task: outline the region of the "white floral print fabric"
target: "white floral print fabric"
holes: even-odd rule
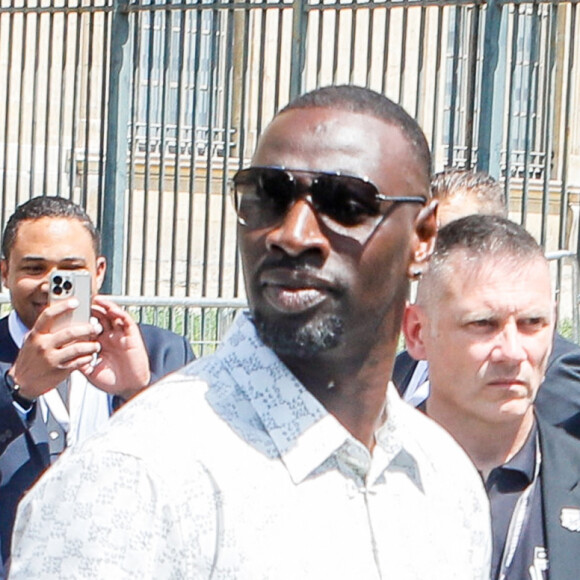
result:
[[[392,385],[387,389],[387,420],[376,434],[376,445],[372,454],[358,441],[302,386],[270,349],[261,342],[247,313],[239,316],[216,354],[201,359],[153,386],[118,412],[105,430],[63,455],[21,503],[16,526],[10,578],[16,580],[35,578],[162,579],[309,579],[488,580],[490,549],[489,506],[479,477],[465,454],[440,427],[401,401]]]

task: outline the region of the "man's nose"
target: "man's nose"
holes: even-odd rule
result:
[[[278,248],[291,256],[297,256],[305,252],[314,250],[319,252],[326,258],[330,250],[329,242],[322,230],[316,211],[307,198],[301,197],[294,202],[289,208],[281,222],[268,233],[266,243],[268,250]]]
[[[498,341],[495,350],[496,359],[499,360],[519,363],[526,359],[527,355],[523,343],[522,336],[515,322],[507,323],[498,336]]]

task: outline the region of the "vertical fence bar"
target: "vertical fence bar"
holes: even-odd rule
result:
[[[67,50],[69,35],[69,22],[70,18],[68,14],[63,14],[62,48],[62,52],[60,64],[60,91],[61,95],[58,116],[58,154],[57,167],[58,173],[56,187],[56,192],[59,196],[64,188],[63,180],[63,176],[65,172],[65,140],[66,136],[65,131],[65,109],[66,105],[65,90],[65,81],[68,62],[68,50]]]
[[[103,216],[103,210],[104,198],[102,194],[104,190],[106,140],[106,127],[105,123],[107,111],[107,95],[108,77],[106,73],[108,61],[108,55],[110,43],[109,35],[110,15],[107,13],[103,13],[103,30],[102,43],[103,49],[100,61],[100,68],[102,76],[100,95],[99,121],[98,158],[97,163],[98,171],[97,175],[98,209],[98,213],[99,219]]]
[[[80,194],[80,204],[85,208],[87,204],[88,182],[89,178],[91,157],[90,153],[91,117],[91,107],[93,87],[92,88],[94,59],[94,26],[95,14],[91,12],[87,15],[88,21],[88,31],[87,70],[87,74],[85,78],[85,86],[84,105],[85,117],[83,153],[83,175],[82,186]]]
[[[507,10],[500,0],[489,0],[487,7],[484,35],[484,48],[482,70],[482,81],[480,119],[478,131],[478,169],[487,172],[495,178],[499,178],[501,171],[500,163],[503,140],[503,122],[504,118],[507,47]]]
[[[154,295],[159,295],[161,290],[162,242],[163,228],[165,216],[165,189],[167,158],[166,159],[168,124],[167,120],[168,98],[170,79],[170,73],[172,30],[172,24],[173,14],[169,9],[161,13],[161,21],[160,32],[162,40],[160,47],[161,66],[159,71],[160,85],[157,95],[157,101],[160,105],[159,128],[159,160],[157,198],[157,212],[156,245],[153,253],[154,259]]]
[[[425,75],[425,41],[426,19],[426,7],[421,7],[418,48],[418,57],[417,68],[418,70],[416,88],[417,96],[415,103],[414,117],[418,120],[419,124],[423,125],[422,118],[424,110],[425,92],[425,87],[424,83]]]
[[[552,175],[551,167],[555,128],[554,121],[554,107],[555,87],[556,65],[556,52],[555,48],[556,42],[558,5],[554,4],[549,7],[550,14],[548,19],[549,25],[549,33],[546,38],[546,52],[547,56],[546,69],[546,76],[544,94],[545,123],[541,141],[543,145],[544,156],[544,172],[542,202],[542,215],[540,237],[540,243],[546,250],[550,194],[550,182]]]
[[[302,91],[303,76],[305,59],[307,22],[306,4],[306,0],[294,0],[292,5],[293,9],[292,38],[292,48],[291,55],[289,96],[291,100],[299,96]],[[319,16],[322,20],[322,11]]]
[[[127,163],[128,143],[127,138],[129,114],[127,104],[128,97],[130,93],[131,55],[129,15],[126,9],[129,0],[117,0],[111,23],[111,53],[107,124],[108,128],[107,135],[103,213],[102,225],[103,241],[103,251],[108,263],[108,271],[103,290],[108,293],[120,294],[123,290],[123,278],[125,223],[125,197],[127,185]]]
[[[171,244],[170,283],[170,294],[174,295],[176,287],[177,240],[178,220],[179,196],[181,172],[181,152],[184,99],[184,89],[186,73],[185,68],[186,59],[183,57],[186,53],[186,12],[179,12],[178,54],[177,55],[177,76],[178,80],[176,110],[176,134],[175,175],[173,191],[173,203],[174,209],[172,219],[172,228],[173,234]]]
[[[81,65],[81,42],[82,12],[76,13],[75,23],[74,46],[74,58],[71,68],[74,79],[72,85],[73,96],[72,101],[72,106],[69,112],[71,121],[69,153],[69,196],[72,196],[75,184],[76,160],[76,153],[79,121],[80,117],[80,111],[79,98],[82,68]]]
[[[460,97],[458,89],[460,85],[459,79],[460,71],[460,60],[462,24],[462,8],[459,6],[455,6],[455,34],[453,46],[453,66],[451,84],[450,106],[449,113],[449,139],[447,159],[447,167],[453,167],[455,159],[455,146],[457,135],[457,127],[456,127],[459,110]]]
[[[569,160],[568,160],[570,140],[570,118],[572,110],[573,78],[576,78],[573,73],[576,69],[575,56],[575,43],[576,45],[575,29],[577,9],[577,5],[574,4],[570,6],[569,46],[568,47],[568,71],[566,87],[564,110],[564,139],[562,155],[562,202],[560,218],[562,224],[559,240],[559,249],[571,248],[572,243],[568,243],[568,234],[570,233],[564,224],[566,224],[569,199],[568,184],[569,186]],[[575,336],[576,341],[579,338]]]
[[[20,106],[18,110],[18,132],[17,153],[15,183],[15,199],[17,204],[21,203],[20,194],[20,185],[22,170],[22,153],[24,130],[24,107]],[[28,16],[26,12],[22,12],[22,18],[23,22],[22,27],[21,55],[20,72],[20,89],[19,87],[20,102],[23,103],[23,96],[25,89],[27,49],[28,23]]]
[[[8,61],[6,69],[5,85],[6,93],[6,106],[4,118],[4,131],[3,136],[4,144],[2,153],[1,166],[3,168],[2,175],[2,203],[0,209],[0,216],[2,219],[2,225],[5,223],[8,204],[8,176],[9,148],[10,122],[12,109],[10,96],[12,89],[13,57],[13,43],[15,20],[13,11],[4,16],[8,21],[7,55]]]
[[[466,98],[467,102],[466,109],[465,135],[466,149],[465,165],[467,169],[471,169],[474,164],[474,143],[475,129],[476,85],[478,68],[477,64],[477,52],[479,40],[480,22],[480,13],[479,8],[476,4],[472,10],[470,23],[471,27],[466,70]]]
[[[141,294],[146,294],[147,264],[148,255],[149,253],[147,243],[150,229],[149,210],[149,204],[151,184],[151,153],[154,148],[153,144],[157,135],[154,133],[152,139],[152,126],[155,121],[152,118],[152,103],[154,91],[155,79],[155,74],[154,59],[156,54],[155,31],[158,14],[152,10],[147,16],[148,28],[146,77],[147,85],[145,89],[145,156],[143,186],[143,248],[141,256],[141,275],[140,288]]]
[[[44,110],[44,125],[43,132],[45,141],[44,143],[43,170],[42,193],[49,193],[48,179],[50,130],[50,125],[51,109],[50,105],[52,100],[51,87],[51,83],[53,75],[54,59],[48,56],[46,86],[46,100]],[[48,21],[48,25],[47,40],[48,44],[47,55],[53,55],[53,28],[54,14],[51,13],[47,15]],[[54,4],[53,0],[49,0],[51,8]],[[62,99],[62,95],[59,97]]]
[[[402,16],[401,35],[401,50],[399,66],[400,73],[399,86],[399,90],[397,100],[398,103],[404,106],[404,101],[406,81],[407,61],[407,48],[408,26],[408,7],[404,7]]]
[[[513,110],[515,105],[515,97],[513,89],[517,62],[517,42],[512,41],[509,81],[507,86],[509,98],[508,99],[508,120],[506,132],[505,174],[504,189],[508,209],[509,209],[511,188],[511,181],[512,173],[511,169],[512,151]],[[513,20],[512,31],[512,39],[518,37],[519,25],[519,11],[516,7]]]
[[[225,42],[225,49],[224,94],[224,148],[223,175],[221,189],[221,225],[218,266],[218,280],[217,295],[221,297],[224,293],[224,273],[227,267],[225,262],[226,240],[226,223],[227,213],[229,168],[231,151],[230,144],[230,136],[232,128],[233,104],[232,94],[233,90],[232,84],[232,80],[234,76],[234,54],[230,42]],[[227,21],[226,36],[226,41],[233,38],[234,28],[234,10],[228,10],[226,14]]]
[[[133,28],[132,32],[133,40],[133,60],[131,73],[132,77],[131,93],[127,96],[130,101],[131,116],[129,135],[130,150],[129,155],[128,190],[127,210],[128,218],[128,231],[132,232],[132,221],[133,211],[135,204],[135,198],[134,191],[136,183],[135,162],[137,157],[138,147],[137,138],[138,140],[137,117],[136,112],[138,105],[138,99],[141,77],[140,71],[141,37],[140,31],[142,27],[142,14],[135,14],[133,18]],[[131,260],[133,245],[133,236],[128,234],[126,243],[127,253],[127,262],[125,274],[125,289],[130,289],[130,283],[133,272]]]
[[[440,83],[441,75],[442,53],[442,39],[443,19],[444,11],[443,7],[437,7],[437,44],[435,60],[435,69],[434,92],[433,104],[431,114],[432,114],[431,141],[431,147],[432,151],[435,151],[440,131],[438,121],[438,115],[440,100]],[[435,163],[436,159],[433,160]]]
[[[30,132],[30,153],[29,170],[30,174],[29,181],[29,199],[40,193],[47,193],[45,192],[37,192],[35,186],[36,161],[38,120],[40,103],[34,103],[32,110]],[[40,62],[40,47],[41,25],[41,15],[37,14],[34,19],[34,32],[35,36],[34,45],[34,61],[32,87],[32,94],[37,94],[39,86]]]

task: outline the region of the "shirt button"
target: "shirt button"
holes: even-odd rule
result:
[[[50,431],[49,434],[50,439],[55,440],[59,437],[59,433],[56,431]]]

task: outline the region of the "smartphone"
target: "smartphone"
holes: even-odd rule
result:
[[[75,323],[86,323],[90,320],[92,287],[90,271],[85,270],[56,270],[52,272],[50,279],[49,298],[50,305],[74,297],[80,302],[77,308],[59,317],[52,329],[57,330]]]

